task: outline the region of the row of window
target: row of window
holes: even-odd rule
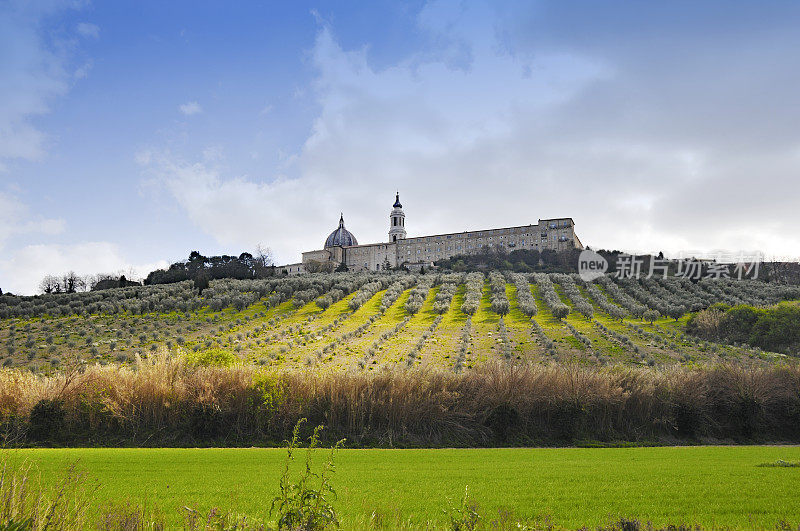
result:
[[[443,248],[439,247],[435,248],[426,247],[413,250],[408,248],[405,254],[410,255],[414,254],[419,255],[425,255],[447,253],[453,253],[457,254],[462,251],[470,251],[479,249],[489,245],[478,245],[469,244],[462,246],[463,245],[450,246]],[[526,245],[530,248],[539,249],[539,243],[523,240],[516,242],[508,242],[507,246],[511,248],[522,247],[526,247]],[[558,242],[556,241],[565,242],[570,240],[567,236],[558,236],[554,235],[551,241]]]
[[[495,243],[492,237],[488,237],[484,243],[483,238],[477,238],[476,242],[463,245],[463,248],[468,249],[479,248],[485,245],[491,245]],[[500,236],[497,243],[501,244],[506,243],[510,246],[515,247],[518,243],[521,247],[526,245],[526,239],[510,241],[513,238]],[[550,238],[554,241],[567,241],[571,238],[566,234],[553,234]],[[418,255],[421,250],[430,251],[432,247],[421,247],[417,248],[415,244],[412,244],[406,253],[410,253],[415,250]],[[447,246],[446,251],[462,250],[462,245]],[[537,245],[529,233],[524,236],[529,239],[528,241],[530,245]],[[542,241],[548,240],[548,233],[544,233],[540,236]],[[441,247],[437,247],[436,250],[441,250]]]
[[[523,235],[530,238],[531,233],[530,229],[537,226],[532,226],[518,229],[498,229],[490,231],[470,232],[459,234],[411,238],[406,239],[407,242],[412,243],[422,242],[441,241],[453,239],[472,239],[477,237],[479,241],[484,237],[490,242],[494,237],[503,240],[514,236],[505,236],[502,234],[517,235]],[[563,225],[554,223],[550,225],[550,229],[563,229],[571,227],[571,223],[567,221]],[[540,235],[547,236],[547,230],[543,230]],[[496,232],[500,232],[499,236]]]

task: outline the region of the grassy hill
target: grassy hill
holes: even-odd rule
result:
[[[100,292],[23,297],[0,296],[0,354],[4,367],[25,367],[47,374],[75,361],[131,363],[137,357],[165,350],[188,353],[210,351],[228,353],[241,360],[268,367],[374,371],[386,367],[427,366],[461,372],[497,360],[507,363],[547,363],[576,361],[589,364],[622,364],[655,366],[702,363],[736,359],[765,363],[784,356],[743,345],[710,342],[684,333],[690,313],[718,303],[763,306],[800,297],[800,290],[756,281],[705,280],[695,284],[682,279],[613,280],[585,283],[576,276],[553,274],[490,274],[489,279],[473,272],[471,285],[464,274],[418,275],[395,273],[335,273],[269,280],[216,280],[200,295],[190,281],[169,285],[113,289]],[[477,307],[465,305],[468,289],[476,291]],[[562,320],[555,316],[562,306],[570,312]]]
[[[754,347],[781,330],[796,330],[797,306],[798,288],[753,281],[660,279],[626,280],[602,278],[588,284],[570,275],[495,273],[416,275],[405,273],[330,274],[248,281],[218,280],[200,294],[190,282],[80,294],[0,298],[0,334],[4,369],[0,370],[0,434],[12,444],[151,445],[274,445],[285,439],[299,418],[328,426],[328,438],[345,437],[356,446],[495,446],[583,444],[588,441],[672,444],[679,441],[794,442],[800,440],[800,399],[796,345],[790,342],[778,353]]]

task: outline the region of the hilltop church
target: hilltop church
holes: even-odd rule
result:
[[[559,251],[583,247],[575,232],[573,218],[539,219],[538,224],[408,238],[405,227],[405,217],[398,193],[389,216],[388,241],[380,243],[359,244],[355,236],[345,228],[343,214],[340,218],[338,227],[328,236],[322,250],[302,252],[302,262],[280,267],[289,274],[295,275],[317,270],[332,270],[345,264],[349,271],[377,271],[403,266],[413,269],[432,266],[435,261],[458,255],[475,253],[485,248],[501,247],[510,252],[518,249]]]

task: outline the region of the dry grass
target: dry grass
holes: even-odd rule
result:
[[[95,365],[49,377],[13,370],[0,370],[0,421],[8,441],[20,443],[73,443],[146,445],[221,444],[277,444],[288,437],[297,419],[305,417],[313,424],[325,424],[330,438],[347,437],[351,444],[366,446],[468,446],[570,444],[586,440],[672,443],[681,440],[724,439],[736,441],[800,441],[800,368],[796,365],[764,368],[729,365],[706,368],[636,369],[617,367],[558,366],[496,364],[462,374],[435,370],[397,369],[374,373],[268,372],[251,365],[225,368],[191,366],[179,357],[163,355],[138,360],[135,367]]]

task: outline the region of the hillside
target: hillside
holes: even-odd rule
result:
[[[0,296],[0,342],[4,367],[27,367],[46,374],[75,361],[128,363],[158,351],[182,352],[201,359],[239,359],[267,367],[370,371],[388,367],[436,367],[460,372],[498,360],[508,363],[578,361],[583,363],[661,366],[735,360],[763,363],[786,356],[743,345],[712,342],[684,333],[690,313],[718,303],[763,306],[800,298],[800,288],[753,281],[707,280],[695,283],[680,279],[616,280],[605,278],[586,284],[577,275],[494,273],[488,274],[333,273],[267,280],[214,280],[201,296],[190,281],[167,285],[120,288],[98,292],[27,297]]]

